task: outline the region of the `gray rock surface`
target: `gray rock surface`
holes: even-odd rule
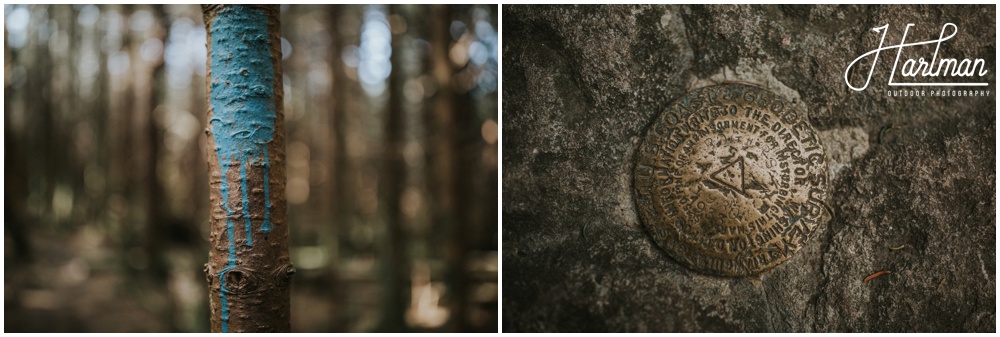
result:
[[[871,331],[965,331],[992,332],[996,331],[995,116],[996,6],[503,6],[503,218],[502,223],[503,331],[838,332]],[[792,259],[757,277],[727,278],[704,275],[678,264],[653,243],[637,217],[631,189],[633,155],[646,128],[663,106],[692,88],[723,81],[743,81],[765,86],[799,105],[822,136],[831,172],[830,206],[836,214]],[[990,97],[889,97],[887,82],[895,50],[883,54],[868,89],[855,93],[844,84],[844,70],[853,59],[878,46],[880,36],[869,29],[889,23],[886,44],[898,44],[906,23],[913,23],[907,41],[937,38],[947,21],[960,27],[955,38],[942,44],[941,54],[956,58],[986,58]],[[932,50],[903,51],[903,58],[927,56]],[[863,278],[882,269],[893,271],[865,283]],[[851,76],[867,76],[867,69]]]

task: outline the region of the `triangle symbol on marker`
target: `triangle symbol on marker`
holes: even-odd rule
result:
[[[711,179],[736,191],[744,194],[744,161],[743,157],[738,157],[737,159],[724,166],[710,175]]]

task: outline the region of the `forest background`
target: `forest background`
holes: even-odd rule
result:
[[[289,235],[292,262],[297,271],[292,282],[292,329],[296,332],[422,331],[495,331],[497,326],[498,60],[497,6],[493,5],[281,5],[281,18]],[[4,5],[4,122],[5,192],[4,244],[5,332],[199,332],[208,330],[208,292],[202,265],[207,261],[209,200],[205,142],[205,30],[199,5]],[[404,259],[391,261],[386,255],[390,241],[403,246]],[[401,307],[385,300],[387,293],[400,293],[410,300]],[[386,271],[394,267],[410,271],[402,280]],[[390,161],[387,153],[401,153],[401,162]],[[388,177],[404,182],[387,188]],[[388,221],[395,210],[400,221]]]

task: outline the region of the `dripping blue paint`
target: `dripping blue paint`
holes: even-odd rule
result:
[[[270,43],[267,28],[267,18],[261,10],[245,6],[227,6],[219,12],[212,23],[211,32],[211,82],[210,101],[212,109],[211,130],[215,140],[216,152],[222,173],[220,191],[226,216],[226,226],[229,245],[229,256],[227,266],[219,272],[222,315],[222,332],[228,332],[229,312],[225,284],[225,274],[237,266],[234,220],[237,216],[229,202],[230,185],[227,179],[227,171],[232,167],[239,166],[242,214],[246,235],[245,246],[252,246],[253,226],[250,214],[248,175],[252,169],[259,168],[263,173],[263,185],[266,203],[264,219],[260,225],[263,232],[268,233],[272,228],[270,217],[271,204],[269,198],[269,161],[266,146],[274,137],[275,115],[273,82],[275,75],[270,52]]]

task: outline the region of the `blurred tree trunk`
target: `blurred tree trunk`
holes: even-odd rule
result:
[[[404,119],[403,114],[404,106],[403,88],[406,74],[402,71],[403,53],[402,37],[394,36],[391,43],[393,52],[390,57],[392,68],[388,84],[389,102],[385,117],[384,128],[385,144],[383,150],[383,161],[381,182],[383,186],[387,227],[386,242],[381,243],[385,250],[387,274],[383,284],[383,312],[381,328],[387,331],[401,331],[406,329],[405,313],[409,299],[409,264],[407,260],[407,250],[406,231],[401,206],[401,200],[406,181],[406,169],[403,153]],[[389,7],[391,13],[406,17],[406,6],[394,5]]]
[[[109,194],[123,197],[127,200],[132,200],[129,190],[131,172],[129,164],[130,160],[133,156],[133,142],[130,136],[131,116],[130,110],[132,91],[132,77],[127,75],[114,76],[113,81],[109,81],[109,130],[107,140],[114,148],[111,152],[111,163],[109,164],[108,177]],[[126,33],[122,37],[121,45],[130,60],[137,58],[126,49],[131,43],[131,35]],[[125,5],[119,5],[123,17],[129,17],[132,7]],[[129,229],[121,229],[124,234]],[[124,215],[128,217],[128,212]],[[131,71],[131,67],[127,71]]]
[[[476,193],[478,164],[481,158],[481,146],[479,140],[480,131],[472,100],[467,93],[454,93],[455,106],[462,108],[452,110],[454,124],[450,147],[454,157],[452,191],[455,201],[452,211],[455,220],[451,233],[451,242],[446,251],[449,273],[453,290],[456,297],[455,325],[456,330],[465,332],[468,328],[467,316],[468,284],[466,261],[471,246],[475,241],[477,195]]]
[[[430,102],[431,108],[424,116],[427,130],[426,135],[427,186],[432,200],[430,204],[432,232],[448,232],[454,221],[450,210],[454,207],[454,199],[451,193],[453,153],[448,149],[449,132],[452,128],[453,100],[450,85],[453,69],[448,58],[449,47],[451,43],[450,28],[451,11],[449,5],[433,5],[431,17],[439,18],[430,22],[430,71],[437,89]],[[440,234],[431,237],[431,244],[437,246],[445,243]]]
[[[188,93],[189,97],[189,110],[197,116],[197,112],[203,111],[207,111],[206,105],[208,103],[204,96],[208,89],[204,87],[207,82],[201,82],[196,79],[192,79]],[[184,167],[202,167],[203,160],[209,155],[207,144],[207,134],[200,131],[191,149],[195,152],[192,156],[185,159],[185,162],[197,163],[197,166],[193,165],[185,164]],[[200,188],[189,188],[187,199],[190,204],[190,209],[196,211],[201,211],[208,200],[204,196],[204,191]],[[199,172],[192,177],[191,182],[195,186],[204,186],[208,184],[209,178],[205,172]],[[208,125],[208,120],[198,118],[198,130],[204,130]],[[200,216],[190,215],[189,218],[192,223],[200,223]],[[192,71],[192,77],[198,78],[196,73]],[[194,232],[198,232],[196,227]]]
[[[134,111],[143,116],[144,123],[135,129],[144,133],[136,139],[143,139],[145,156],[142,160],[142,166],[144,183],[142,187],[146,203],[146,228],[143,247],[150,262],[149,274],[157,287],[166,288],[170,275],[170,269],[165,253],[165,246],[172,230],[176,230],[181,224],[173,224],[168,220],[163,187],[157,172],[158,163],[161,159],[161,148],[163,132],[158,125],[156,115],[165,94],[166,83],[164,71],[165,65],[162,51],[152,54],[156,49],[152,46],[158,43],[162,47],[167,37],[167,16],[162,5],[151,5],[151,22],[148,29],[143,34],[140,45],[139,56],[136,63],[139,68],[135,73],[146,78],[138,80],[136,105]],[[165,309],[162,313],[165,321],[174,332],[179,331],[173,319],[177,306],[174,296],[165,296]]]
[[[37,137],[43,156],[31,156],[41,161],[40,165],[31,165],[35,167],[43,167],[44,200],[51,201],[55,196],[55,190],[60,178],[65,161],[64,131],[58,123],[58,119],[52,100],[46,99],[26,99],[26,110],[41,115],[41,124],[29,137]],[[42,44],[38,36],[39,26],[29,26],[27,44],[22,50],[32,50],[32,54],[27,54],[28,62],[29,75],[25,85],[28,92],[44,96],[50,93],[51,89],[48,85],[52,77],[52,62],[48,47]],[[44,5],[29,5],[30,16],[37,19],[38,11],[45,11]],[[62,224],[61,219],[57,216],[54,223]],[[50,214],[58,213],[52,206]]]
[[[448,326],[451,331],[467,331],[469,327],[466,317],[467,307],[467,278],[464,266],[468,248],[468,226],[473,225],[469,220],[472,209],[473,195],[469,190],[474,184],[468,158],[463,152],[463,147],[470,144],[466,137],[468,120],[474,116],[468,97],[462,93],[456,92],[453,78],[455,70],[449,58],[449,52],[453,41],[450,30],[453,14],[451,5],[434,6],[434,18],[432,32],[432,73],[438,84],[439,91],[434,98],[433,131],[428,132],[432,148],[430,184],[437,202],[433,209],[435,221],[445,235],[444,250],[446,265],[445,279],[450,296],[449,303],[450,314]]]
[[[138,174],[132,184],[140,190],[146,203],[146,227],[143,246],[150,261],[150,272],[156,282],[165,285],[168,274],[167,266],[163,258],[163,235],[168,231],[162,227],[165,221],[163,190],[156,172],[160,155],[161,131],[156,122],[155,111],[161,100],[162,95],[157,92],[164,87],[164,63],[162,52],[154,56],[147,50],[143,50],[147,40],[154,40],[164,41],[167,30],[163,5],[153,5],[150,28],[132,42],[135,68],[132,72],[136,86],[132,110],[136,117],[135,124],[131,129],[140,149],[133,158],[137,158],[134,168]]]
[[[336,251],[331,254],[338,258],[331,261],[332,265],[329,271],[338,283],[343,279],[337,269],[340,258],[354,256],[349,250],[349,225],[354,203],[352,189],[349,185],[349,167],[346,142],[349,100],[354,94],[354,87],[346,75],[345,68],[341,53],[349,44],[346,36],[339,28],[345,5],[329,5],[327,28],[333,38],[328,61],[332,75],[332,82],[330,94],[332,98],[331,111],[331,125],[333,140],[333,161],[330,174],[333,192],[332,211],[337,240]],[[348,326],[347,290],[342,287],[338,287],[330,291],[332,303],[339,304],[338,314],[331,318],[331,331],[341,331]]]
[[[5,205],[4,228],[9,232],[14,248],[15,258],[12,263],[31,262],[31,246],[25,221],[25,201],[27,194],[27,176],[20,155],[21,149],[19,148],[21,143],[12,130],[11,116],[12,112],[11,104],[12,100],[10,82],[8,79],[4,84],[4,108],[6,112],[4,116],[4,139],[5,179],[6,183],[4,195],[7,201]],[[12,69],[12,54],[8,43],[4,43],[5,69]],[[4,33],[6,42],[8,32],[5,26]]]
[[[290,332],[290,278],[294,270],[289,262],[286,220],[283,94],[278,5],[204,5],[203,9],[208,41],[208,156],[212,207],[209,261],[206,268],[210,287],[211,322],[212,332]]]

